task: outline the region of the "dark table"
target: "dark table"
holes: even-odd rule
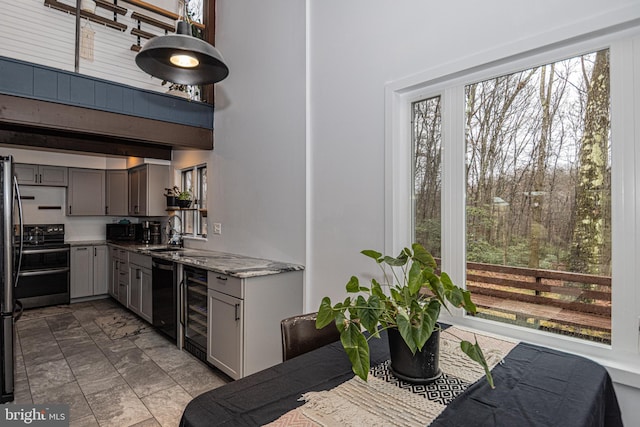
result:
[[[492,372],[497,386],[492,391],[484,379],[477,382],[450,403],[431,426],[503,426],[507,427],[538,426],[586,427],[595,426],[622,426],[621,415],[611,380],[606,370],[600,365],[585,358],[520,342]],[[329,390],[353,377],[351,366],[339,342],[337,342],[203,394],[192,400],[185,409],[180,423],[181,427],[237,426],[262,425],[275,420],[285,413],[304,404],[297,399],[305,392]],[[370,340],[371,367],[389,358],[387,338]]]

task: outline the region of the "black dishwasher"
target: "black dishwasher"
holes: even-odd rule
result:
[[[158,258],[152,258],[152,279],[153,325],[156,329],[164,334],[174,342],[177,342],[177,290],[175,264],[171,261]]]

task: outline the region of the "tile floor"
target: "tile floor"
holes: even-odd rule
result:
[[[186,352],[182,351],[156,332],[145,322],[111,299],[102,299],[92,301],[26,311],[16,324],[15,403],[26,404],[66,403],[70,405],[70,426],[111,426],[118,427],[133,426],[144,427],[159,426],[176,427],[185,406],[195,396],[226,383],[228,378],[205,365]]]

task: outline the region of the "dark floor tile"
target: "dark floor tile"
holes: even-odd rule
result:
[[[88,416],[93,415],[84,395],[81,390],[77,382],[73,382],[58,386],[45,389],[38,393],[33,395],[33,404],[42,404],[63,403],[69,405],[70,417],[72,419],[80,419]]]
[[[123,378],[131,387],[137,396],[141,398],[177,385],[177,384],[166,372],[162,370],[152,361],[141,362],[137,367],[132,365],[127,368],[120,371]]]
[[[82,364],[73,368],[73,372],[81,388],[85,394],[95,393],[124,383],[124,381],[117,371],[108,361],[104,355],[99,359],[97,358],[90,363]]]
[[[96,419],[94,415],[93,414],[88,416],[78,419],[71,417],[69,427],[100,427],[100,426]]]
[[[65,359],[61,359],[32,366],[27,365],[27,375],[32,395],[42,394],[46,389],[70,383],[75,381],[75,378]]]
[[[95,309],[99,311],[104,311],[116,309],[124,309],[120,304],[116,302],[111,298],[105,298],[107,299],[103,299],[92,301],[92,304]]]
[[[129,386],[125,384],[95,393],[86,395],[87,400],[95,416],[101,427],[115,427],[130,426],[153,417],[146,407]]]
[[[133,368],[142,363],[150,362],[151,360],[142,350],[138,348],[132,343],[126,340],[120,340],[121,342],[116,343],[107,349],[103,349],[103,351],[109,360],[119,372],[123,372],[128,369]]]
[[[80,327],[80,324],[72,312],[63,314],[47,317],[45,319],[49,326],[52,332],[62,331],[65,330]]]
[[[64,357],[56,341],[47,341],[39,342],[34,345],[27,346],[23,340],[23,351],[22,351],[24,363],[27,368],[49,362],[64,359]]]

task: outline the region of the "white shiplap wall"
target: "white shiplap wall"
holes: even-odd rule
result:
[[[0,55],[69,71],[74,71],[75,39],[75,16],[44,6],[44,0],[22,0],[18,1],[0,0],[3,12],[0,16]],[[138,9],[122,1],[120,5],[128,9],[126,16],[118,15],[118,21],[128,26],[124,32],[82,19],[81,26],[89,26],[94,32],[94,61],[80,59],[79,72],[88,75],[145,89],[163,92],[167,91],[168,86],[161,86],[161,81],[139,70],[135,63],[135,52],[129,48],[137,42],[137,38],[129,32],[137,26],[137,21],[131,19],[131,13],[135,10],[146,15],[173,25],[173,21],[148,11]],[[150,2],[160,7],[175,12],[179,9],[177,0],[157,0]],[[156,35],[165,34],[161,29],[142,23],[141,29]],[[106,9],[96,8],[96,14],[111,19],[114,15]],[[75,5],[75,0],[59,0],[70,5]],[[141,45],[147,40],[141,38]]]

